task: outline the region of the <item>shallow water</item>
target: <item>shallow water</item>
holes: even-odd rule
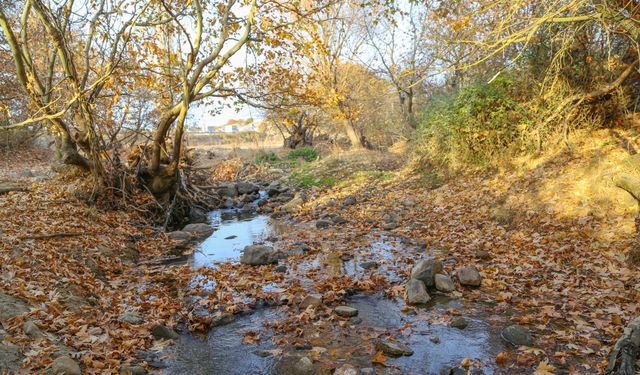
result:
[[[207,374],[230,375],[261,375],[271,373],[275,360],[273,356],[263,357],[258,354],[262,351],[271,350],[274,346],[270,339],[270,330],[264,327],[263,323],[277,320],[282,314],[273,309],[263,309],[250,314],[238,316],[235,321],[225,326],[214,328],[203,339],[190,334],[183,334],[178,342],[174,346],[167,348],[165,360],[168,366],[162,370],[164,374],[184,374],[203,375]],[[257,329],[261,338],[259,342],[254,344],[243,344],[244,332]]]
[[[264,242],[273,232],[273,226],[268,215],[262,215],[254,213],[247,213],[237,212],[233,210],[220,210],[209,213],[210,224],[214,226],[215,232],[203,242],[198,247],[194,253],[192,261],[192,267],[209,266],[216,262],[227,261],[236,261],[240,259],[242,249],[247,246],[259,242]]]

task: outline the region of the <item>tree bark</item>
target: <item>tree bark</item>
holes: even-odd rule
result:
[[[619,340],[616,343],[609,357],[609,363],[606,369],[605,375],[636,375],[636,361],[639,355],[640,347],[640,317],[637,317],[628,324]]]

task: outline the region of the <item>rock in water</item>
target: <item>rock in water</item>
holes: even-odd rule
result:
[[[518,325],[510,325],[502,330],[501,337],[515,346],[532,346],[532,337],[530,333],[524,328]]]
[[[442,272],[443,267],[441,261],[432,257],[431,257],[420,260],[416,263],[413,268],[411,272],[411,278],[414,279],[420,280],[428,287],[434,286],[435,282],[435,275]]]
[[[357,316],[358,314],[358,310],[354,308],[347,306],[339,306],[334,309],[335,313],[340,316],[345,317],[350,317]]]
[[[411,279],[406,285],[406,299],[407,303],[413,305],[420,304],[424,304],[430,301],[430,297],[428,294],[425,286],[423,282],[419,280],[415,279]]]
[[[466,267],[458,270],[457,274],[459,280],[462,285],[471,286],[477,287],[481,285],[482,278],[478,270],[474,267]]]
[[[468,325],[468,324],[467,320],[461,317],[451,322],[450,326],[454,328],[463,329],[467,327]]]
[[[251,245],[244,248],[243,253],[240,259],[240,263],[251,265],[261,265],[274,264],[278,262],[277,254],[274,248],[264,245],[255,244],[257,245]]]
[[[184,227],[182,231],[199,238],[205,238],[209,236],[214,232],[214,228],[208,224],[202,223],[196,223],[194,224],[189,224]]]
[[[321,305],[322,303],[322,295],[320,294],[308,294],[302,301],[299,305],[300,309],[305,309],[310,306],[314,307],[314,308]]]
[[[259,186],[251,183],[245,182],[238,182],[236,185],[237,192],[241,195],[245,194],[249,194],[258,193],[259,191]]]
[[[172,329],[166,326],[162,325],[157,325],[152,328],[152,335],[157,339],[173,339],[171,340],[179,339],[179,335]]]
[[[378,351],[382,351],[384,354],[395,357],[404,356],[410,356],[413,354],[413,350],[407,346],[398,342],[393,341],[389,340],[381,339],[376,342],[375,346]]]
[[[451,292],[455,290],[455,287],[453,282],[449,276],[441,274],[436,274],[434,278],[435,284],[435,286],[438,291],[445,292]]]
[[[51,373],[58,375],[81,375],[81,370],[78,364],[74,360],[67,356],[62,356],[55,359],[51,367]]]
[[[217,190],[218,194],[222,197],[228,197],[233,198],[237,196],[238,196],[238,191],[236,185],[232,183],[228,183],[230,184],[225,184],[220,186]]]

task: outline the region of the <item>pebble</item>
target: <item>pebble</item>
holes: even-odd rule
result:
[[[334,309],[334,312],[338,315],[344,317],[353,317],[358,315],[358,310],[349,306],[346,306],[342,305],[344,306],[339,306]]]
[[[377,341],[375,345],[377,350],[381,351],[385,354],[396,357],[403,356],[410,356],[413,354],[413,350],[407,346],[398,342],[382,339]]]

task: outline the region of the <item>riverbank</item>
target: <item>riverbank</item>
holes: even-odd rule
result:
[[[229,208],[207,217],[214,230],[202,235],[204,245],[180,246],[180,238],[158,231],[133,210],[102,211],[78,198],[78,180],[62,179],[41,183],[37,177],[26,177],[20,182],[29,189],[0,195],[0,212],[3,218],[1,255],[0,310],[2,323],[0,361],[10,371],[44,372],[62,368],[68,373],[115,373],[128,370],[137,373],[206,373],[221,368],[225,374],[371,373],[394,374],[452,371],[505,374],[545,371],[553,373],[600,373],[610,349],[627,321],[637,315],[639,275],[623,259],[632,244],[633,211],[620,204],[626,197],[611,190],[601,195],[616,203],[618,210],[605,213],[567,187],[595,179],[584,166],[584,155],[561,154],[521,171],[441,177],[411,172],[391,154],[375,153],[331,157],[298,166],[290,173],[277,166],[255,166],[243,175],[264,192],[246,199],[239,193]],[[434,287],[425,288],[430,300],[418,305],[406,304],[406,287],[420,259],[439,258],[443,268],[435,273],[452,280],[453,291]],[[239,263],[241,247],[258,243],[272,248],[277,259],[275,264],[251,265]],[[279,175],[280,179],[269,204],[258,204],[271,185],[260,176]],[[470,267],[479,271],[480,286],[470,285],[462,275]],[[509,326],[517,326],[527,345],[514,345]],[[213,171],[238,176],[227,168],[214,166]],[[166,257],[177,250],[182,259],[177,262]]]

